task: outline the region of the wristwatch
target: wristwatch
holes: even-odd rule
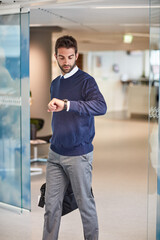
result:
[[[63,110],[67,111],[67,110],[68,104],[67,106],[68,100],[67,99],[63,99],[64,103],[64,107]]]

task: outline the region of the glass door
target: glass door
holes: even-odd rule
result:
[[[148,240],[160,240],[160,126],[159,113],[160,109],[159,102],[159,96],[160,90],[159,92],[160,69],[160,11],[159,0],[150,0],[150,70],[149,93],[149,147],[148,178]]]
[[[30,210],[30,140],[30,134],[29,136],[30,128],[29,99],[29,12],[23,13],[20,9],[19,12],[14,14],[4,14],[0,15],[0,201],[2,205],[5,203],[22,209],[23,208]]]

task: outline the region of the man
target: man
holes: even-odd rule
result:
[[[53,112],[52,125],[53,134],[51,140],[51,144],[47,163],[46,176],[46,199],[45,216],[43,236],[43,240],[57,240],[58,236],[62,210],[62,204],[65,193],[69,183],[71,184],[76,201],[81,215],[83,226],[85,240],[98,240],[98,223],[95,202],[91,191],[92,171],[93,149],[92,141],[95,135],[94,122],[94,116],[98,115],[102,115],[106,113],[106,103],[93,77],[79,69],[76,65],[76,61],[78,57],[77,44],[76,40],[70,36],[63,36],[56,41],[55,48],[55,56],[58,64],[61,70],[62,75],[57,77],[51,84],[51,100],[48,105],[48,111]]]

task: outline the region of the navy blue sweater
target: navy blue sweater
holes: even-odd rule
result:
[[[56,98],[61,99],[68,99],[70,102],[70,107],[69,111],[54,112],[52,120],[52,128],[53,134],[51,140],[51,149],[57,153],[61,155],[68,156],[76,156],[86,154],[93,151],[92,141],[94,137],[95,133],[94,120],[94,116],[102,115],[105,114],[107,109],[105,101],[93,77],[79,69],[77,72],[70,77],[61,79],[61,75],[51,82],[51,99]]]

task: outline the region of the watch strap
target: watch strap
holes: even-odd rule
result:
[[[67,111],[67,110],[68,104],[67,106],[68,100],[67,99],[63,99],[64,103],[64,107],[63,110]]]

